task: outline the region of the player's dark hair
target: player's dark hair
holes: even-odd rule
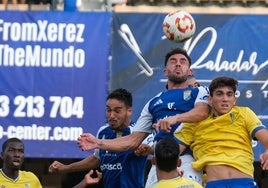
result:
[[[106,100],[111,99],[116,99],[120,101],[125,102],[123,103],[127,106],[125,107],[132,107],[132,94],[128,91],[127,90],[122,88],[119,88],[111,92],[108,96]]]
[[[166,54],[165,59],[165,67],[167,63],[169,58],[173,55],[176,54],[181,54],[185,56],[188,60],[189,62],[189,66],[191,66],[191,59],[186,51],[186,50],[180,48],[176,48],[172,50]]]
[[[180,151],[179,150],[179,146],[173,138],[167,137],[163,139],[162,139],[156,144],[155,149],[155,158],[156,164],[158,169],[167,172],[169,172],[177,168],[179,155]]]
[[[18,142],[23,144],[23,143],[20,139],[13,137],[15,138],[10,138],[5,141],[2,145],[2,152],[4,152],[7,147],[8,147],[9,143]]]
[[[235,93],[237,88],[238,82],[236,79],[230,77],[222,76],[220,77],[216,77],[218,78],[213,79],[209,86],[210,96],[213,96],[213,92],[218,88],[223,87],[227,87],[225,86],[232,88],[233,92]]]

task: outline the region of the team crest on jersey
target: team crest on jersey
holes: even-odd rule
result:
[[[183,98],[185,101],[189,101],[191,98],[191,90],[185,90],[183,94]]]
[[[230,118],[232,122],[233,123],[234,123],[235,117],[234,113],[230,113]]]
[[[122,133],[123,135],[122,131],[116,131],[116,137],[119,138],[117,137],[122,137]]]

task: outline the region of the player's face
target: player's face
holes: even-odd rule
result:
[[[24,160],[24,147],[22,143],[18,142],[12,142],[10,143],[9,143],[5,150],[2,154],[2,156],[4,163],[5,168],[13,170],[18,170],[20,169],[22,164]]]
[[[221,88],[217,88],[213,93],[213,96],[209,96],[209,101],[212,106],[212,110],[215,116],[219,116],[225,114],[229,112],[235,104],[236,103],[236,99],[234,91],[229,87],[219,87]]]
[[[132,110],[131,108],[127,108],[123,102],[119,100],[115,99],[108,99],[106,103],[106,115],[109,125],[115,130],[121,130],[129,125],[131,116]]]
[[[189,62],[187,58],[182,54],[175,54],[171,56],[170,56],[168,60],[165,68],[164,71],[165,76],[172,82],[176,84],[179,84],[185,82],[187,79],[188,75],[192,74],[191,73]]]

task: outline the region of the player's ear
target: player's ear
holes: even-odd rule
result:
[[[154,155],[151,159],[151,161],[152,165],[156,165],[156,162],[155,157]]]
[[[178,158],[177,167],[180,167],[181,165],[181,160],[182,159]]]
[[[130,106],[127,110],[128,116],[131,116],[132,112],[132,108]]]
[[[237,98],[235,98],[233,105],[236,105]]]
[[[167,76],[167,71],[165,67],[163,71],[164,76]]]
[[[193,70],[191,69],[188,70],[188,75],[192,75],[191,76],[193,75]]]
[[[212,105],[212,96],[210,94],[208,97],[208,103],[211,107]]]

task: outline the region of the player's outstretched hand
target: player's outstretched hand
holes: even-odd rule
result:
[[[263,170],[268,170],[268,150],[265,151],[267,152],[262,153],[260,156],[260,160],[261,166]]]
[[[81,134],[77,141],[78,147],[82,149],[83,151],[90,150],[98,148],[98,139],[93,135],[89,133],[84,133],[82,134]]]
[[[49,167],[48,171],[50,172],[48,173],[64,173],[65,171],[66,169],[67,171],[66,165],[63,164],[57,161],[54,161]]]
[[[177,123],[177,117],[175,116],[172,116],[168,117],[164,119],[159,120],[155,125],[154,123],[154,127],[156,130],[157,131],[161,130],[168,133],[171,131],[172,124],[173,125]]]
[[[85,176],[83,180],[80,183],[73,187],[74,188],[85,188],[89,186],[90,185],[98,184],[100,181],[102,177],[102,173],[96,170],[96,175],[98,176],[94,177],[93,176],[94,170],[90,170]]]
[[[93,177],[92,176],[94,172],[95,171],[91,170],[85,175],[84,179],[85,179],[87,185],[90,185],[99,183],[102,177],[102,173],[97,170],[96,171],[97,178],[96,176],[95,178]]]

